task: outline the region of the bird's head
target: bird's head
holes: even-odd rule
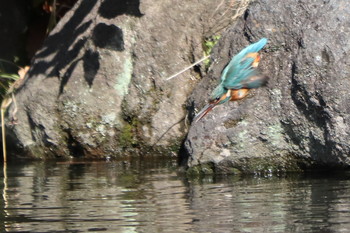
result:
[[[228,91],[226,88],[224,88],[222,84],[219,84],[213,91],[209,99],[209,103],[195,116],[194,121],[197,122],[201,119],[209,112],[218,104],[221,104],[228,101],[231,98],[229,97],[231,96],[227,95]],[[225,96],[229,96],[228,98]]]
[[[226,102],[230,100],[230,95],[227,95],[228,89],[224,88],[222,84],[220,84],[212,91],[211,95],[209,99],[209,103],[221,104]]]

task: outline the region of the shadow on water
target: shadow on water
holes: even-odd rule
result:
[[[350,188],[349,173],[316,175],[293,174],[282,177],[274,177],[209,176],[190,180],[178,172],[177,161],[166,159],[145,160],[135,159],[130,161],[88,162],[81,161],[73,162],[35,162],[28,164],[9,164],[2,175],[0,185],[2,193],[0,201],[1,210],[0,218],[3,223],[0,232],[168,232],[338,232],[350,230]]]

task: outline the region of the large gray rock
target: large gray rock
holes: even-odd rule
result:
[[[350,54],[350,29],[349,25],[350,11],[347,0],[314,1],[310,0],[296,1],[262,0],[254,2],[241,20],[223,35],[222,39],[214,51],[215,64],[210,75],[204,78],[195,89],[189,100],[190,105],[200,109],[211,91],[217,83],[220,73],[231,57],[247,45],[263,37],[269,38],[269,43],[262,53],[261,71],[270,77],[267,87],[253,91],[249,97],[238,102],[233,102],[217,107],[202,120],[192,125],[185,143],[185,148],[190,156],[187,163],[191,167],[197,168],[210,172],[215,169],[227,172],[243,171],[250,172],[293,170],[311,166],[346,167],[350,165],[350,98],[350,62],[348,58]]]
[[[213,34],[213,26],[220,22],[221,28],[231,21],[234,10],[210,0],[185,2],[168,0],[156,2],[149,0],[129,0],[125,1],[103,0],[84,1],[80,0],[75,6],[59,23],[47,39],[43,47],[36,55],[26,81],[16,94],[18,125],[8,126],[9,147],[19,155],[29,154],[34,157],[59,156],[66,157],[70,156],[103,157],[141,153],[152,151],[177,151],[186,134],[185,125],[186,111],[185,102],[200,76],[200,72],[187,72],[170,81],[164,81],[167,77],[187,66],[203,56],[202,42],[204,37]],[[16,109],[13,104],[9,110],[10,115]]]

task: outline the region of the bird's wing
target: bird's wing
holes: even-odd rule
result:
[[[221,79],[223,86],[228,89],[237,89],[244,88],[241,83],[244,83],[244,80],[253,76],[257,76],[257,72],[255,70],[252,66],[255,64],[255,60],[258,55],[257,53],[265,46],[267,42],[267,38],[262,38],[261,40],[255,43],[248,46],[235,56],[234,56],[230,62],[225,68],[222,73]],[[249,56],[252,55],[254,56]]]
[[[223,82],[223,87],[227,89],[239,89],[246,88],[250,89],[253,88],[257,88],[263,85],[267,82],[267,76],[260,75],[258,71],[257,70],[253,68],[248,68],[250,69],[242,69],[237,75],[235,79],[228,79]]]

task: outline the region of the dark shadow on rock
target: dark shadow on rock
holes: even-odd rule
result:
[[[84,77],[90,88],[91,88],[92,85],[98,70],[99,70],[100,66],[99,59],[99,53],[95,51],[89,50],[87,50],[84,55],[83,60],[84,73]]]
[[[322,98],[322,96],[318,96],[318,101],[319,105],[311,101],[312,97],[306,88],[298,79],[298,71],[296,63],[292,64],[293,69],[292,78],[291,95],[292,99],[297,107],[305,116],[308,120],[314,122],[321,128],[325,127],[327,119],[330,118],[324,110],[326,106],[325,102]]]
[[[116,51],[123,51],[124,49],[123,31],[118,27],[114,25],[108,25],[103,23],[99,23],[94,29],[92,37],[94,43],[97,47],[104,48]]]
[[[141,0],[106,0],[104,1],[103,1],[99,9],[98,13],[103,17],[109,19],[116,17],[119,15],[127,14],[139,17],[143,16],[139,9],[140,1]]]
[[[97,2],[97,0],[93,0],[91,1],[82,1],[81,5],[77,9],[72,17],[68,21],[64,23],[63,27],[57,32],[55,34],[51,34],[45,41],[44,46],[42,50],[36,54],[35,59],[37,62],[35,65],[35,69],[31,70],[30,76],[34,76],[41,73],[45,73],[46,70],[52,67],[55,67],[51,72],[47,74],[48,77],[57,76],[59,71],[63,68],[67,66],[69,62],[70,62],[76,58],[79,52],[83,47],[86,41],[86,38],[82,38],[82,40],[76,42],[79,37],[90,27],[92,21],[85,22],[81,25],[84,19],[91,11]],[[52,58],[49,59],[45,58],[53,54],[56,55]],[[74,44],[75,43],[74,49],[67,49]],[[61,39],[63,34],[65,39]]]
[[[45,146],[49,147],[52,143],[50,143],[50,139],[46,133],[45,128],[44,126],[35,122],[29,112],[27,112],[27,116],[30,128],[31,128],[31,136],[33,141],[39,141],[43,142]]]
[[[92,22],[89,21],[76,29],[74,34],[70,37],[67,36],[66,38],[71,38],[65,44],[63,40],[59,43],[55,40],[55,36],[50,36],[45,44],[47,45],[46,49],[42,52],[38,54],[36,58],[45,57],[55,53],[57,51],[55,57],[50,61],[41,61],[36,64],[36,68],[31,75],[36,75],[36,73],[43,73],[44,69],[52,67],[56,67],[48,75],[48,77],[59,76],[57,72],[68,65],[68,63],[75,59],[78,55],[80,51],[83,47],[86,41],[86,38],[84,38],[75,43],[76,38],[85,31],[86,31]],[[74,42],[75,44],[72,49],[68,49]]]
[[[188,161],[191,155],[191,153],[187,150],[190,148],[185,146],[186,141],[186,137],[185,137],[181,144],[180,150],[179,150],[178,154],[178,158],[177,162],[180,167],[184,167],[187,168],[188,166]]]
[[[82,145],[74,138],[70,129],[68,129],[64,131],[67,135],[67,140],[68,148],[72,155],[74,155],[75,158],[83,157],[84,153],[84,150]]]
[[[77,60],[71,63],[71,64],[65,73],[64,76],[61,77],[61,81],[59,91],[59,95],[63,94],[64,88],[68,82],[70,78],[72,73],[76,66],[79,61],[80,60]]]
[[[68,82],[71,76],[73,71],[75,68],[77,64],[81,59],[76,59],[78,60],[71,59],[73,60],[62,77],[61,76],[61,81],[59,91],[59,95],[62,94],[65,86]],[[81,39],[83,40],[79,40],[70,51],[69,51],[67,56],[69,56],[73,58],[78,56],[78,54],[83,47],[86,42],[87,39]],[[57,66],[58,67],[57,71],[58,71],[66,66],[64,59],[59,59],[59,61],[63,61],[65,63],[61,63],[57,62],[58,63]],[[53,74],[54,71],[53,71],[49,74],[59,76],[59,74]]]

